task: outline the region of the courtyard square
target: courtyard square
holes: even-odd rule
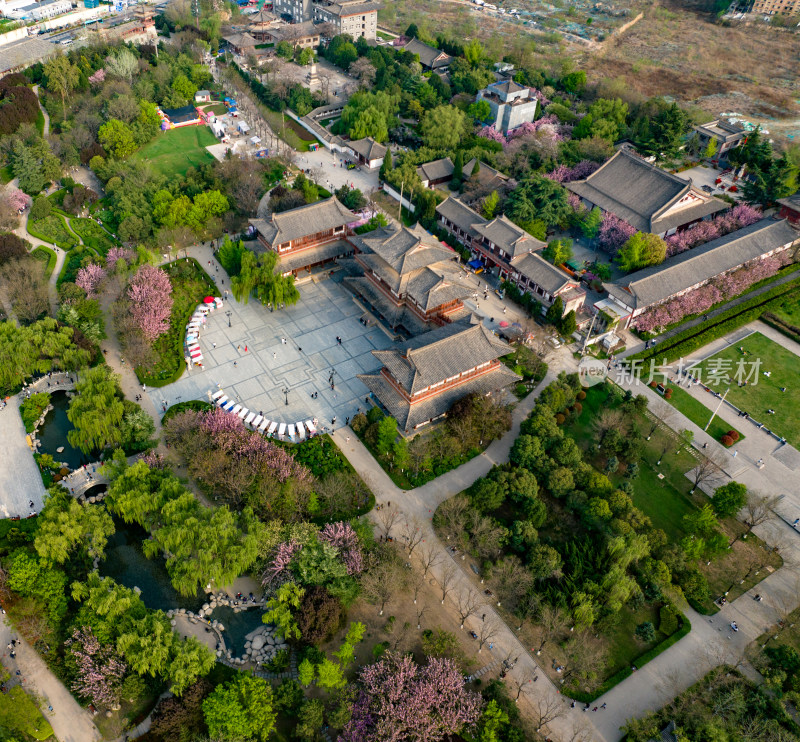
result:
[[[297,305],[272,312],[254,299],[245,305],[228,296],[222,309],[210,314],[199,340],[204,356],[204,367],[192,367],[176,383],[146,391],[157,409],[187,400],[208,400],[210,394],[219,389],[237,403],[272,420],[289,424],[317,418],[320,430],[336,418],[335,426],[344,425],[346,417],[354,417],[359,407],[364,408],[369,391],[355,375],[376,372],[380,366],[371,351],[390,348],[393,342],[378,326],[366,327],[359,322],[362,311],[342,284],[318,274],[299,286],[300,299]],[[332,391],[328,380],[332,372],[334,385]],[[342,337],[342,345],[337,344],[336,336]]]

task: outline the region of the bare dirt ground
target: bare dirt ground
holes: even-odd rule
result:
[[[756,120],[795,119],[800,111],[800,39],[798,35],[755,24],[726,27],[712,22],[708,15],[697,13],[669,1],[646,10],[643,18],[626,32],[609,40],[598,54],[585,55],[581,61],[594,81],[620,78],[635,91],[645,96],[670,95],[681,101],[694,103],[712,115],[734,110]]]

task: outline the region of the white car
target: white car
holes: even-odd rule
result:
[[[555,336],[553,336],[548,338],[548,342],[555,348],[560,348],[562,344],[560,340]]]

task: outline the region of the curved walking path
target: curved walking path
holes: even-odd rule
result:
[[[39,107],[43,114],[44,120],[44,125],[42,134],[45,139],[49,136],[50,128],[50,118],[48,113],[45,109],[40,100],[39,101]],[[37,99],[39,99],[39,84],[33,86],[33,90],[37,96]]]
[[[3,649],[2,664],[11,674],[12,678],[20,676],[22,686],[36,699],[40,699],[39,706],[43,714],[51,724],[56,738],[61,742],[94,742],[102,739],[88,712],[81,707],[61,682],[49,669],[33,648],[26,642],[10,627],[7,615],[3,614],[0,618],[0,645]],[[12,659],[6,648],[12,637],[17,638],[16,657]],[[18,669],[22,675],[15,676]],[[47,707],[52,707],[52,713]]]

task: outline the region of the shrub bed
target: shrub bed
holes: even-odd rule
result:
[[[42,219],[35,222],[28,221],[27,226],[28,233],[37,238],[43,241],[56,244],[59,247],[65,250],[70,250],[78,244],[78,241],[69,229],[63,216],[59,214],[52,214]]]
[[[45,267],[45,272],[48,280],[55,267],[57,259],[56,253],[50,248],[43,246],[39,246],[30,252],[32,256],[43,263]]]
[[[169,276],[172,287],[173,304],[170,319],[170,329],[153,342],[153,348],[156,358],[151,371],[138,366],[135,370],[140,383],[156,387],[165,386],[179,379],[185,369],[184,350],[185,327],[198,304],[207,295],[219,295],[216,285],[193,257],[175,261],[164,266]]]
[[[114,240],[104,229],[93,220],[88,218],[79,218],[73,217],[70,221],[70,225],[75,233],[83,239],[83,243],[91,247],[104,257],[111,248],[118,245],[118,241]]]

